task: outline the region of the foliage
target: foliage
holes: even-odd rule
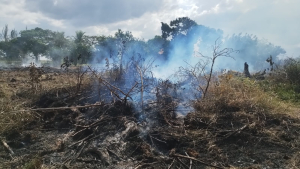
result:
[[[286,59],[284,64],[283,67],[283,68],[287,75],[287,78],[291,84],[298,86],[299,86],[299,90],[300,88],[300,61],[299,57],[298,59],[289,58],[287,59]],[[298,92],[300,93],[300,89]]]
[[[266,75],[266,80],[260,82],[260,85],[264,90],[269,92],[281,99],[287,101],[291,101],[297,103],[299,102],[300,98],[300,82],[299,78],[300,72],[300,64],[299,59],[287,58],[280,64],[276,64],[276,69],[268,73],[267,77]]]
[[[2,32],[2,37],[6,43],[9,39],[8,34],[8,25],[6,24],[3,29]]]
[[[53,38],[50,43],[49,46],[49,56],[52,60],[55,66],[56,65],[60,65],[61,63],[62,58],[69,54],[70,52],[71,45],[71,41],[65,37],[64,32],[53,32],[52,37],[53,35]]]
[[[79,63],[84,64],[82,63],[86,63],[90,60],[91,54],[91,48],[92,44],[90,44],[87,36],[85,36],[85,32],[81,31],[76,31],[76,35],[74,39],[74,43],[70,53],[70,58],[74,64],[75,65],[77,65]]]
[[[2,56],[9,60],[19,60],[25,57],[28,53],[33,53],[34,56],[37,63],[39,59],[39,55],[43,55],[52,58],[53,61],[56,62],[61,59],[63,54],[68,52],[68,48],[70,48],[70,44],[69,40],[65,38],[63,32],[54,32],[50,30],[44,30],[40,28],[36,28],[34,29],[21,31],[19,37],[16,30],[11,30],[11,38],[0,42],[0,48],[2,51]]]
[[[162,32],[162,36],[164,39],[168,39],[169,38],[174,39],[179,36],[187,36],[189,32],[193,27],[197,26],[197,23],[189,18],[187,17],[180,17],[182,18],[178,18],[170,22],[170,27],[168,24],[164,23],[163,22],[161,28]]]
[[[53,32],[49,30],[44,30],[40,28],[37,27],[37,28],[30,30],[24,30],[20,32],[21,38],[21,39],[24,43],[23,45],[23,49],[24,53],[31,52],[34,54],[36,62],[38,62],[39,58],[40,53],[41,54],[45,55],[47,52],[49,48],[49,42],[52,40],[53,36]]]
[[[0,44],[0,48],[2,51],[2,57],[6,58],[8,60],[20,60],[24,55],[23,45],[23,41],[20,37],[13,39],[9,41],[1,41]]]

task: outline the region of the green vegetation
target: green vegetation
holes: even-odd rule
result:
[[[277,65],[277,69],[275,69],[268,75],[266,79],[260,82],[261,87],[266,91],[273,94],[274,95],[280,99],[289,102],[296,103],[300,103],[300,62],[298,58],[296,59],[289,58],[285,60],[284,61],[284,62],[279,65]]]

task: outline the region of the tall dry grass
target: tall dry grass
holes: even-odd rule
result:
[[[259,85],[255,80],[247,78],[239,77],[235,76],[231,74],[227,74],[219,77],[214,86],[210,86],[208,93],[205,99],[201,99],[196,101],[194,105],[195,109],[199,111],[206,112],[212,112],[216,113],[227,112],[235,112],[239,111],[250,112],[264,112],[279,111],[286,108],[279,100],[263,91]]]
[[[13,97],[14,93],[9,87],[5,85],[1,85],[0,88],[0,135],[13,130],[17,130],[22,127],[26,124],[34,120],[36,116],[32,113],[28,112],[19,112],[19,110],[24,109],[24,104],[26,103],[22,100],[16,99]]]

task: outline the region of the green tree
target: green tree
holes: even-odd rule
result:
[[[39,55],[44,54],[42,55],[46,55],[48,51],[50,42],[53,38],[53,32],[49,30],[44,30],[40,28],[37,27],[37,28],[30,30],[24,30],[20,32],[21,37],[20,38],[22,42],[23,40],[23,51],[28,52],[32,52],[35,58],[36,62],[40,61],[39,60]]]
[[[70,54],[71,55],[70,57],[73,63],[76,65],[79,63],[77,62],[86,63],[90,60],[92,55],[91,50],[92,45],[89,40],[89,37],[85,35],[85,32],[81,31],[76,31],[76,34],[74,38],[74,42],[73,47]]]
[[[174,39],[179,36],[187,36],[190,30],[194,27],[198,25],[196,22],[187,17],[180,17],[182,18],[178,18],[170,22],[170,25],[167,24],[162,22],[161,31],[162,29],[162,36],[164,39],[168,39],[169,38]]]
[[[52,60],[55,66],[56,65],[60,65],[63,57],[67,56],[70,52],[71,44],[69,39],[65,38],[64,32],[53,32],[53,39],[52,39],[50,44],[49,45],[49,55]]]
[[[9,41],[1,41],[0,44],[0,48],[2,56],[8,60],[18,60],[24,57],[23,46],[23,44],[20,38],[16,38]]]
[[[14,39],[18,37],[18,32],[14,29],[12,30],[11,31],[11,36],[10,34],[11,39]]]
[[[115,33],[116,43],[118,50],[118,56],[117,54],[120,64],[119,63],[120,67],[120,73],[123,69],[123,60],[124,54],[128,45],[134,41],[135,41],[135,38],[133,36],[131,32],[127,31],[125,32],[120,29],[117,29],[119,30]]]
[[[5,25],[2,30],[2,37],[6,43],[7,42],[9,41],[9,37],[8,30],[9,32],[8,28],[8,25]]]

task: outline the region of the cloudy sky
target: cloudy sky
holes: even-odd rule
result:
[[[82,30],[91,35],[103,35],[114,34],[118,28],[131,31],[137,37],[148,39],[161,34],[160,27],[160,22],[164,22],[168,23],[176,18],[186,16],[194,20],[199,24],[218,29],[222,29],[224,33],[230,35],[234,33],[245,33],[257,35],[259,38],[264,39],[287,50],[287,55],[292,56],[300,56],[300,12],[299,8],[300,4],[300,0],[194,0],[0,0],[0,26],[8,25],[10,29],[23,30],[27,27],[29,29],[37,27],[59,31],[63,31],[68,35],[74,35],[75,30]]]

